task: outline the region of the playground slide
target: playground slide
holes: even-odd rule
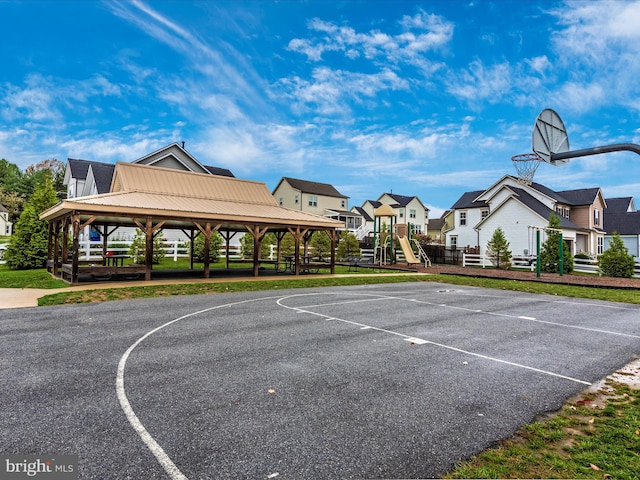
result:
[[[401,248],[408,264],[416,264],[421,263],[415,255],[410,245],[408,238],[404,236],[399,236],[398,239]]]

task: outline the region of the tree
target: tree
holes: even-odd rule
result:
[[[243,259],[252,259],[254,251],[254,239],[253,235],[249,233],[245,233],[240,239],[240,244],[241,254]],[[263,238],[259,255],[261,259],[267,259],[270,254],[270,250],[271,240],[273,237],[267,234]]]
[[[331,252],[331,240],[327,234],[323,231],[315,231],[312,235],[310,242],[310,246],[314,248],[314,252],[318,259],[322,259]]]
[[[560,229],[561,221],[559,216],[552,212],[549,219],[547,234],[547,239],[544,241],[540,255],[541,271],[548,273],[560,273],[559,263],[560,255],[560,240],[562,236]],[[568,244],[563,239],[563,273],[571,273],[573,270],[574,262]]]
[[[48,226],[46,221],[40,220],[39,215],[48,208],[56,204],[58,200],[50,177],[45,177],[42,183],[38,184],[33,194],[26,205],[14,227],[14,232],[4,257],[9,267],[13,269],[26,269],[41,268],[46,267],[48,239]]]
[[[218,232],[214,232],[210,238],[210,246],[209,255],[210,263],[214,263],[218,261],[221,247],[223,240],[222,236]],[[201,232],[194,238],[194,259],[199,262],[204,262],[204,251],[205,237]]]
[[[139,229],[136,229],[135,235],[129,250],[129,254],[135,263],[140,264],[145,264],[146,258],[146,234]],[[159,264],[161,260],[165,257],[166,253],[164,249],[164,243],[162,237],[162,230],[159,230],[153,238],[153,257],[152,264]]]
[[[609,243],[609,247],[599,258],[599,273],[604,276],[629,278],[633,277],[635,268],[635,261],[634,256],[629,254],[628,250],[620,236],[617,232],[613,232],[612,237]]]
[[[486,252],[487,256],[496,262],[496,268],[501,269],[501,260],[505,269],[510,266],[510,260],[512,256],[512,253],[509,249],[509,243],[506,238],[502,229],[499,226],[494,232],[491,238],[488,242]]]
[[[341,234],[336,251],[336,254],[339,259],[346,259],[350,257],[361,257],[361,252],[358,240],[353,234],[345,230]]]

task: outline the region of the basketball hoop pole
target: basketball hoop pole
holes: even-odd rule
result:
[[[563,237],[561,229],[548,228],[544,227],[532,226],[527,227],[530,228],[535,229],[536,233],[536,277],[540,279],[541,273],[541,266],[540,257],[541,241],[540,234],[541,230],[547,230],[559,232],[559,260],[558,264],[559,268],[559,275],[563,277],[564,263],[564,256]]]
[[[559,153],[550,152],[550,162],[552,163],[563,160],[580,157],[600,154],[621,151],[631,151],[640,155],[640,145],[631,143],[624,143],[620,144],[611,144],[613,145],[595,147]]]

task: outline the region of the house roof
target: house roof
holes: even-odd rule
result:
[[[609,198],[605,199],[607,207],[605,208],[605,212],[607,215],[613,213],[620,213],[635,212],[635,203],[633,197],[620,197],[616,198]]]
[[[96,162],[90,165],[90,166],[94,179],[96,185],[97,191],[100,194],[109,192],[115,168],[115,164],[105,164]]]
[[[68,158],[68,166],[70,170],[72,179],[73,178],[83,179],[82,180],[86,179],[89,167],[93,165],[108,165],[104,163],[86,160]]]
[[[233,178],[130,163],[117,163],[110,193],[65,200],[41,214],[41,219],[50,220],[63,217],[74,211],[82,212],[85,218],[95,215],[102,217],[103,221],[116,223],[131,222],[131,218],[151,217],[167,220],[166,226],[175,228],[192,227],[195,220],[219,223],[230,229],[243,230],[245,225],[260,224],[282,229],[291,226],[299,226],[307,228],[332,229],[339,227],[343,223],[328,218],[278,206],[264,183]]]
[[[282,177],[282,178],[278,185],[274,191],[275,192],[281,183],[285,181],[293,188],[303,193],[306,193],[331,197],[344,198],[349,198],[349,197],[341,194],[336,188],[329,184],[298,179],[296,179],[289,177]]]
[[[428,225],[428,230],[441,230],[442,228],[445,224],[446,223],[444,218],[436,218],[434,219],[430,219]]]
[[[477,191],[465,192],[454,204],[450,209],[475,208],[485,206],[488,204],[484,201],[476,201],[476,198],[486,191],[484,190],[479,190]]]
[[[617,212],[611,213],[607,212],[603,217],[604,224],[603,225],[604,230],[609,234],[616,232],[621,235],[640,235],[640,212]]]
[[[512,190],[517,195],[516,200],[529,208],[544,219],[548,220],[550,215],[553,211],[544,204],[531,195],[525,190],[517,187],[509,186],[508,188]],[[577,226],[568,219],[562,216],[559,216],[560,220],[560,227],[566,228],[582,230],[582,228]]]
[[[367,222],[375,220],[361,207],[353,207]]]
[[[600,191],[600,188],[596,187],[594,188],[590,188],[571,190],[560,191],[556,193],[566,200],[571,205],[577,206],[590,205],[594,202]]]
[[[218,167],[204,165],[205,169],[211,173],[211,174],[216,175],[231,177],[235,177],[234,175],[229,169]]]

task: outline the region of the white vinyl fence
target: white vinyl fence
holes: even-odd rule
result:
[[[463,267],[479,267],[486,268],[486,267],[495,268],[495,263],[490,258],[484,255],[476,254],[465,254],[463,256]],[[598,261],[590,259],[574,258],[574,272],[598,274]],[[512,266],[522,268],[529,268],[534,272],[536,264],[536,256],[514,256],[511,260]],[[636,258],[635,273],[633,278],[640,278],[640,259]]]

